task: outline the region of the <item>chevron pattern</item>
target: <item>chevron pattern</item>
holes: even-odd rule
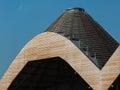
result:
[[[60,35],[56,33],[50,32],[45,32],[35,37],[29,42],[28,42],[15,59],[10,66],[7,71],[4,75],[0,82],[0,90],[7,90],[7,89],[15,78],[23,68],[26,64],[26,63],[30,61],[37,60],[54,57],[60,57],[64,59],[82,78],[95,90],[107,90],[119,75],[120,73],[120,46],[119,46],[110,58],[109,60],[101,70],[92,63],[87,56],[74,45],[71,41]]]

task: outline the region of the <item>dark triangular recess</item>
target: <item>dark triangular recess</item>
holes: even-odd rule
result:
[[[120,90],[120,74],[117,78],[109,88],[108,90]]]
[[[45,31],[53,32],[57,33],[67,38],[73,42],[87,57],[100,69],[102,69],[102,68],[109,59],[119,45],[102,27],[91,17],[86,13],[84,9],[80,8],[71,8],[67,10]]]
[[[73,70],[71,66],[62,59],[58,57],[54,57],[56,58],[52,58],[43,60],[39,60],[28,62],[22,70],[17,76],[11,84],[8,90],[93,90],[77,73]]]

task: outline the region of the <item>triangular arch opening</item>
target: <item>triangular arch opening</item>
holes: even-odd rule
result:
[[[56,57],[47,59],[40,60],[36,60],[28,62],[21,71],[16,77],[11,84],[8,89],[9,90],[93,90],[78,74],[67,62],[59,57]]]
[[[120,90],[120,74],[116,79],[111,85],[108,90]]]

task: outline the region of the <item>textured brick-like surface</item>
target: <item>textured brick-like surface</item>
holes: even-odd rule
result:
[[[86,54],[89,58],[98,68],[102,69],[102,68],[106,63],[117,48],[119,46],[118,42],[113,39],[96,21],[92,18],[83,10],[79,8],[73,8],[68,10],[59,17],[46,31],[53,32],[60,34],[69,39],[81,50],[85,53],[87,52],[87,54]],[[95,61],[93,57],[97,58],[96,59],[96,61]]]
[[[0,82],[0,90],[6,90],[14,79],[19,73],[23,68],[28,61],[37,60],[54,57],[58,57],[57,56],[62,58],[84,79],[94,90],[107,90],[112,83],[117,77],[120,73],[120,45],[117,49],[107,63],[102,70],[100,70],[89,60],[87,56],[82,53],[73,43],[64,37],[59,35],[55,33],[50,32],[47,32],[40,34],[35,37],[29,42],[28,42],[15,59],[10,66],[7,71],[4,75]]]

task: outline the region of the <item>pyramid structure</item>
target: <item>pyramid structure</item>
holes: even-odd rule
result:
[[[102,27],[86,13],[84,9],[80,8],[69,8],[71,9],[67,9],[66,12],[61,15],[46,31],[50,32],[54,32],[62,35],[72,41],[82,52],[87,55],[89,59],[101,69],[105,64],[108,60],[119,45]]]
[[[70,88],[72,88],[71,90],[119,90],[120,88],[120,47],[119,43],[108,34],[88,13],[87,14],[83,8],[69,8],[56,20],[42,33],[36,36],[26,44],[9,67],[3,77],[0,81],[0,90],[22,90],[20,89],[29,90],[64,90],[70,90]],[[55,73],[57,72],[58,74]],[[42,74],[45,73],[44,75]],[[44,78],[46,79],[41,79]]]

